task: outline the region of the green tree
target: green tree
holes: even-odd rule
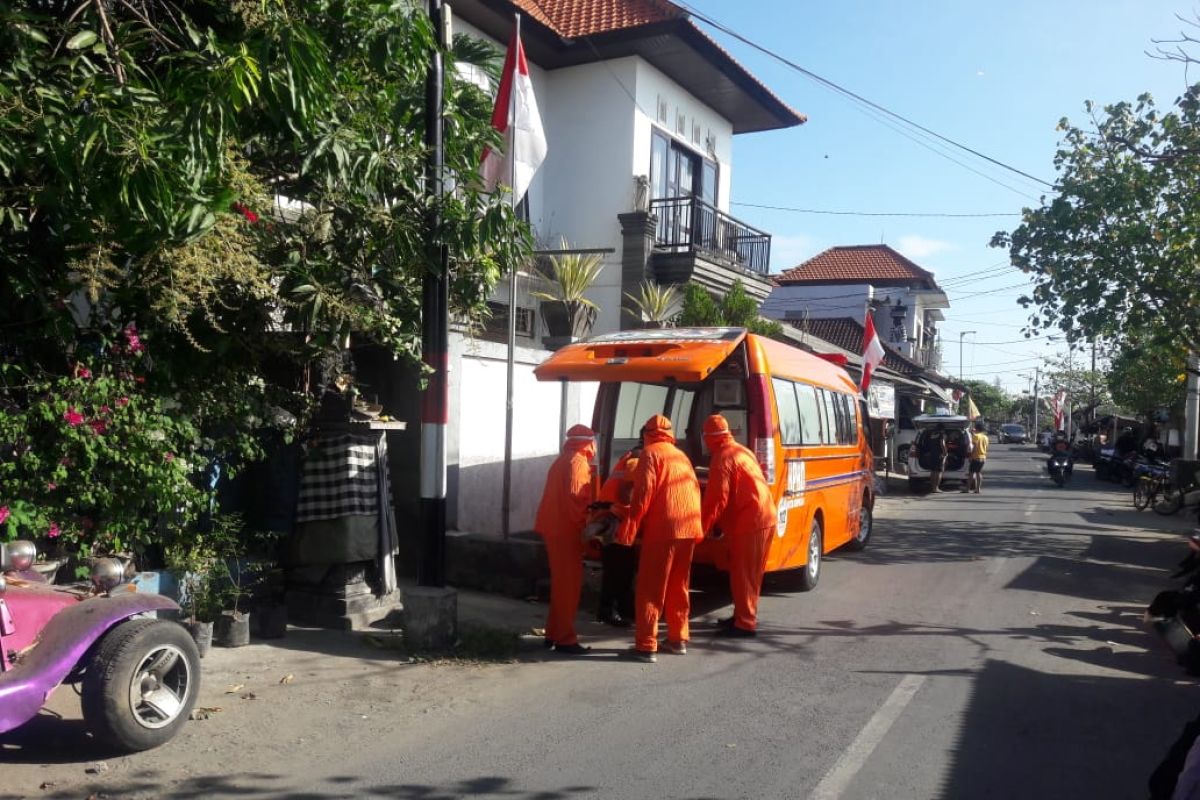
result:
[[[1109,390],[1109,378],[1102,369],[1092,370],[1086,361],[1091,355],[1076,351],[1071,358],[1061,357],[1046,357],[1041,379],[1041,388],[1049,394],[1063,388],[1068,394],[1073,407],[1077,410],[1089,405],[1094,401],[1096,406],[1106,405],[1113,400]]]
[[[1012,263],[1033,277],[1033,290],[1020,301],[1036,308],[1029,322],[1032,332],[1057,326],[1070,340],[1131,338],[1174,342],[1188,350],[1200,349],[1200,246],[1193,230],[1200,211],[1200,84],[1189,88],[1167,112],[1159,109],[1148,95],[1097,110],[1088,102],[1092,128],[1076,127],[1063,118],[1059,126],[1065,134],[1053,162],[1059,173],[1055,196],[1036,208],[1023,211],[1023,222],[1015,231],[995,234],[993,245],[1009,248]]]
[[[1160,408],[1177,415],[1181,412],[1186,393],[1186,354],[1179,348],[1152,343],[1125,342],[1112,357],[1108,378],[1113,400],[1120,406],[1150,419]]]
[[[1001,389],[992,384],[985,381],[967,379],[964,383],[969,394],[983,418],[989,421],[1007,421],[1012,403],[1012,399]]]
[[[504,265],[522,263],[531,246],[528,231],[501,196],[486,195],[475,178],[482,149],[500,143],[489,123],[492,98],[451,66],[446,72],[446,166],[456,191],[442,198],[429,195],[423,179],[423,80],[438,40],[418,2],[361,0],[142,0],[16,1],[0,5],[0,361],[0,413],[56,401],[39,393],[84,363],[99,375],[111,372],[110,348],[132,329],[149,354],[144,377],[147,409],[165,406],[194,433],[188,452],[175,442],[177,456],[196,467],[216,458],[230,462],[262,454],[260,435],[270,420],[302,419],[317,389],[315,364],[340,362],[350,338],[382,345],[413,365],[419,361],[421,282],[440,262],[425,244],[433,208],[440,210],[438,237],[449,253],[451,309],[458,317],[479,314]],[[469,61],[494,76],[499,68],[495,48],[459,36],[447,60]],[[17,431],[17,448],[0,441],[0,459],[28,457]],[[0,508],[17,490],[0,482]],[[38,436],[48,449],[64,444],[46,434]]]
[[[729,291],[717,302],[700,284],[688,283],[685,288],[682,309],[676,323],[681,326],[720,326],[743,327],[755,334],[775,338],[782,338],[783,330],[779,323],[760,317],[758,303],[747,294],[740,280],[735,280]]]

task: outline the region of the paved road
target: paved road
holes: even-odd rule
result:
[[[303,674],[328,687],[305,704],[259,703],[257,717],[194,723],[177,742],[160,752],[114,762],[113,774],[82,778],[87,753],[55,751],[59,766],[39,766],[37,737],[7,751],[24,764],[0,769],[0,797],[11,777],[49,776],[57,784],[31,795],[78,798],[84,785],[120,797],[201,797],[582,798],[1135,798],[1145,796],[1145,779],[1185,721],[1199,711],[1194,687],[1139,623],[1144,603],[1167,582],[1166,570],[1182,555],[1179,533],[1187,522],[1133,513],[1125,489],[1095,482],[1086,466],[1065,490],[1050,484],[1032,447],[994,446],[982,495],[909,496],[901,491],[879,502],[875,540],[867,552],[830,557],[816,593],[790,594],[772,579],[761,607],[762,633],[756,641],[729,643],[697,633],[691,654],[641,666],[616,660],[620,640],[599,641],[594,657],[570,662],[530,651],[527,663],[479,668],[442,667],[407,673],[384,660],[362,662],[349,677],[333,655]],[[705,619],[724,613],[721,586],[702,580],[695,604]],[[287,665],[273,663],[262,668],[273,676]]]

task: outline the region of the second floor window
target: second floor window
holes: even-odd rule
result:
[[[704,157],[656,129],[652,133],[651,163],[650,174],[652,200],[688,197],[697,197],[715,207],[717,200],[718,166],[715,162]]]

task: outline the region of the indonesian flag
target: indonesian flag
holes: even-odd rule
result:
[[[502,77],[492,117],[492,127],[504,135],[504,152],[485,149],[481,167],[481,175],[488,191],[495,191],[500,184],[511,188],[514,203],[519,202],[526,194],[533,177],[546,157],[547,145],[518,28],[516,26],[505,58]]]
[[[1066,407],[1066,389],[1059,389],[1053,397],[1052,408],[1054,414],[1055,426],[1055,431],[1064,429],[1064,419]]]
[[[863,363],[860,389],[862,393],[866,394],[875,368],[883,361],[885,353],[882,343],[876,332],[871,313],[868,311],[864,326]]]

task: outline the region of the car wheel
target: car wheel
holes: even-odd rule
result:
[[[800,569],[799,582],[800,591],[805,592],[814,590],[819,582],[823,553],[823,529],[819,518],[814,516],[811,524],[808,548],[808,562]]]
[[[132,619],[117,625],[102,638],[84,674],[82,685],[82,710],[86,721],[99,741],[111,744],[127,751],[141,751],[162,745],[173,737],[187,720],[196,700],[200,684],[199,656],[193,639],[181,625],[170,621],[150,619]]]
[[[845,544],[845,549],[855,552],[863,551],[867,546],[873,531],[873,513],[867,502],[868,498],[864,496],[860,514],[859,524],[854,536]]]

